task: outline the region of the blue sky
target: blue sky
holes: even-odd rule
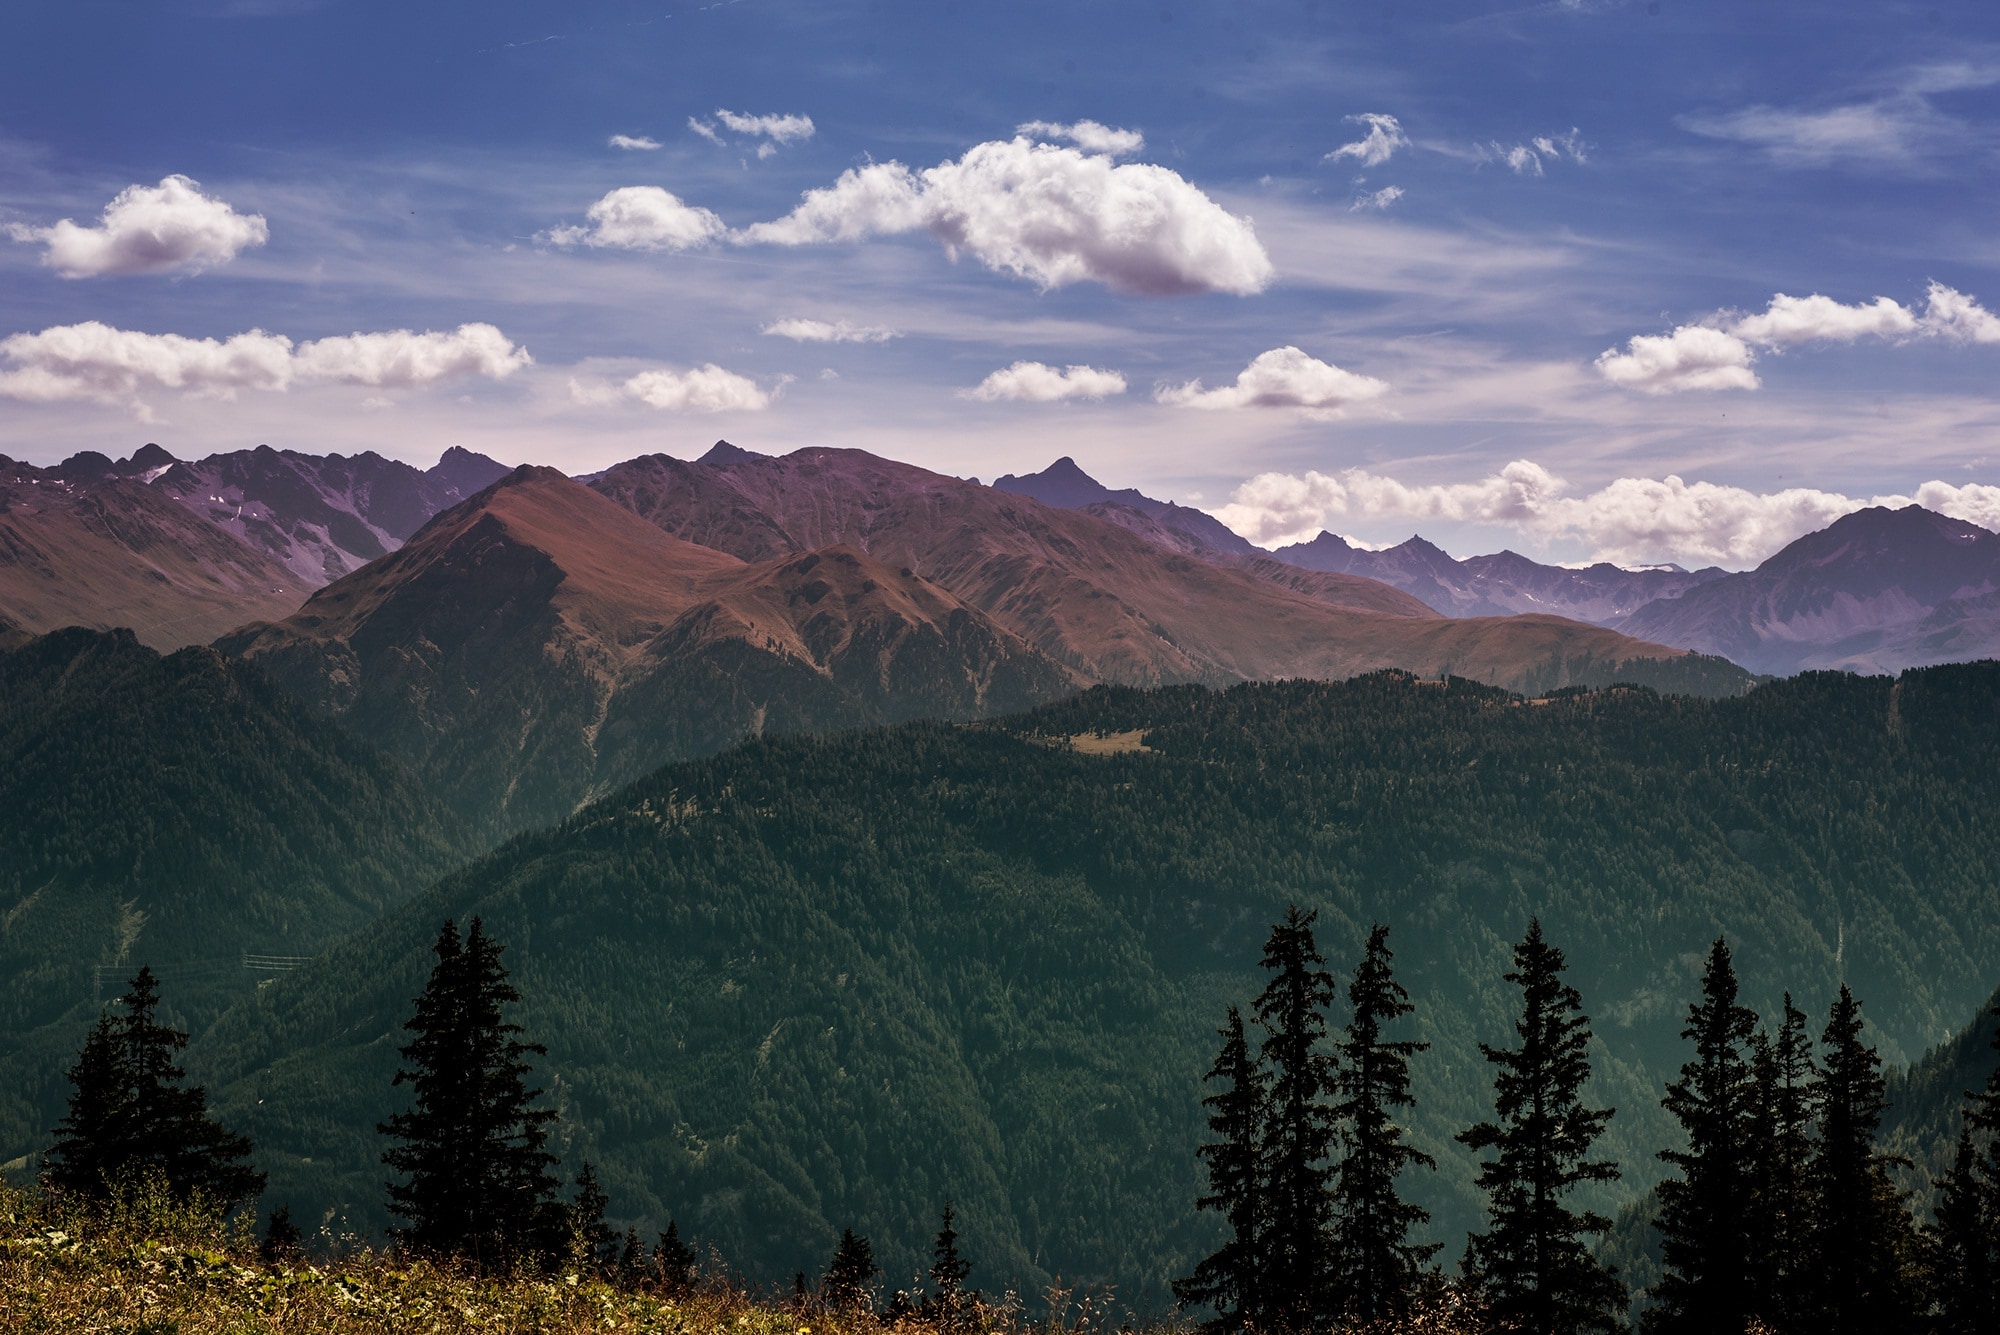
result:
[[[251,445],[385,453],[425,464],[451,443],[582,472],[646,450],[695,455],[720,436],[765,452],[843,444],[986,480],[1070,454],[1105,481],[1204,506],[1266,543],[1329,529],[1379,544],[1419,531],[1461,554],[1509,546],[1546,559],[1744,565],[1871,498],[1912,498],[2000,527],[2000,246],[1995,239],[2000,10],[1955,1],[1800,6],[1773,0],[1038,2],[931,4],[886,0],[394,5],[333,0],[15,0],[0,16],[0,451],[36,462],[157,440],[184,457]]]

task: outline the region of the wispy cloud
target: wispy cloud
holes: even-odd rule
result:
[[[1398,150],[1409,146],[1411,141],[1403,132],[1397,117],[1382,113],[1363,113],[1344,118],[1349,122],[1368,125],[1368,129],[1363,138],[1340,146],[1325,154],[1322,160],[1330,162],[1342,159],[1352,159],[1361,166],[1371,168],[1387,162]]]
[[[608,147],[632,151],[655,151],[663,147],[661,142],[650,137],[614,134],[609,137]]]
[[[843,319],[832,322],[803,318],[785,318],[761,326],[761,334],[803,342],[826,343],[881,343],[900,337],[898,331],[887,327],[858,325]]]
[[[1096,121],[1087,119],[1068,124],[1044,121],[1031,121],[1017,127],[1016,135],[1039,139],[1071,142],[1087,152],[1104,154],[1115,157],[1134,154],[1143,150],[1145,143],[1143,134],[1133,130],[1108,127]]]

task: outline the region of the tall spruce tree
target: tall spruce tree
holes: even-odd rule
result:
[[[576,1194],[568,1209],[568,1244],[571,1261],[587,1270],[608,1276],[615,1273],[618,1251],[618,1237],[606,1218],[610,1202],[598,1180],[593,1165],[586,1159],[575,1178]]]
[[[1815,1198],[1813,1170],[1819,1102],[1819,1078],[1805,1016],[1785,993],[1779,1030],[1773,1040],[1759,1033],[1752,1043],[1753,1099],[1751,1126],[1754,1169],[1750,1233],[1756,1244],[1753,1271],[1760,1317],[1775,1333],[1800,1330],[1812,1307],[1811,1255]]]
[[[1220,1088],[1203,1098],[1213,1139],[1199,1148],[1210,1190],[1196,1201],[1197,1208],[1220,1212],[1228,1234],[1219,1249],[1197,1265],[1192,1274],[1172,1285],[1177,1300],[1183,1307],[1211,1307],[1216,1314],[1201,1327],[1211,1333],[1265,1325],[1261,1308],[1259,1232],[1263,1216],[1262,1133],[1267,1110],[1266,1078],[1248,1045],[1240,1011],[1233,1005],[1228,1008],[1221,1049],[1205,1080],[1219,1082]]]
[[[1316,916],[1293,905],[1268,937],[1261,964],[1274,974],[1254,1004],[1256,1016],[1266,1032],[1261,1055],[1269,1074],[1269,1109],[1264,1140],[1264,1219],[1258,1231],[1261,1266],[1258,1306],[1265,1327],[1298,1332],[1322,1328],[1338,1315],[1338,1272],[1332,1247],[1334,1156],[1338,1126],[1334,1110],[1337,1068],[1333,1057],[1322,1049],[1336,984],[1317,948],[1312,928]]]
[[[1755,1240],[1750,1235],[1754,1181],[1754,1076],[1750,1064],[1750,1047],[1758,1017],[1737,1002],[1738,986],[1726,940],[1716,939],[1703,975],[1701,1000],[1691,1006],[1682,1037],[1695,1044],[1695,1057],[1681,1067],[1681,1078],[1669,1085],[1663,1105],[1679,1122],[1688,1142],[1685,1150],[1662,1150],[1660,1157],[1680,1172],[1659,1184],[1662,1277],[1652,1290],[1654,1305],[1644,1314],[1645,1335],[1703,1335],[1743,1329],[1757,1310]]]
[[[1938,1180],[1934,1218],[1924,1237],[1926,1282],[1931,1298],[1931,1327],[1935,1335],[1996,1335],[2000,1330],[2000,1286],[1995,1279],[1993,1227],[1984,1203],[1979,1174],[1979,1154],[1970,1125],[1962,1121],[1950,1169]]]
[[[1887,1102],[1879,1055],[1862,1041],[1861,1011],[1848,986],[1842,984],[1824,1033],[1825,1062],[1821,1088],[1819,1152],[1813,1169],[1817,1194],[1811,1292],[1815,1300],[1812,1330],[1832,1335],[1912,1329],[1916,1315],[1906,1269],[1914,1249],[1914,1230],[1902,1194],[1890,1176],[1890,1167],[1907,1162],[1880,1152],[1874,1143]]]
[[[874,1258],[870,1241],[849,1228],[844,1230],[821,1284],[819,1293],[827,1306],[840,1310],[873,1309],[872,1285],[880,1270]]]
[[[697,1260],[694,1253],[680,1237],[676,1220],[670,1219],[666,1232],[659,1235],[651,1256],[652,1267],[657,1274],[661,1293],[668,1298],[683,1298],[693,1291],[697,1278]]]
[[[1347,1316],[1373,1322],[1406,1314],[1421,1273],[1442,1245],[1411,1243],[1408,1232],[1429,1220],[1428,1211],[1399,1197],[1396,1181],[1412,1164],[1435,1170],[1435,1158],[1406,1142],[1396,1113],[1415,1104],[1410,1089],[1409,1058],[1430,1046],[1423,1042],[1385,1037],[1385,1028],[1413,1011],[1406,990],[1395,980],[1387,926],[1376,924],[1349,988],[1350,1017],[1338,1047],[1335,1114],[1342,1127],[1345,1151],[1335,1175],[1333,1228],[1340,1305]]]
[[[1547,943],[1538,920],[1531,920],[1525,938],[1513,949],[1514,969],[1503,977],[1523,991],[1517,1048],[1480,1047],[1494,1068],[1495,1121],[1472,1126],[1458,1139],[1474,1151],[1493,1151],[1494,1157],[1481,1163],[1477,1183],[1488,1196],[1488,1231],[1470,1237],[1464,1267],[1468,1279],[1487,1301],[1495,1329],[1514,1329],[1540,1335],[1604,1335],[1624,1329],[1625,1284],[1596,1258],[1586,1239],[1611,1227],[1608,1217],[1569,1208],[1568,1197],[1581,1185],[1618,1180],[1617,1164],[1588,1157],[1615,1110],[1586,1107],[1582,1095],[1591,1073],[1588,1052],[1592,1032],[1579,992],[1561,979],[1567,965],[1562,952]]]
[[[393,1083],[412,1085],[413,1105],[377,1127],[395,1142],[381,1157],[403,1180],[388,1184],[389,1209],[408,1223],[395,1234],[404,1245],[424,1253],[456,1257],[482,1267],[504,1268],[545,1258],[561,1249],[567,1220],[551,1171],[556,1159],[544,1149],[554,1111],[533,1106],[541,1091],[527,1087],[528,1056],[544,1054],[542,1045],[521,1041],[521,1028],[505,1020],[503,1007],[520,1000],[499,960],[503,948],[485,935],[481,920],[475,916],[462,943],[455,923],[446,920],[433,947],[438,960],[405,1028],[413,1034]]]
[[[930,1287],[923,1304],[923,1314],[936,1322],[941,1329],[952,1330],[965,1327],[979,1296],[964,1287],[972,1266],[960,1254],[953,1206],[948,1200],[943,1207],[940,1228],[935,1238],[933,1260],[929,1271]]]
[[[177,1056],[188,1044],[187,1034],[158,1020],[159,984],[149,967],[141,967],[117,1003],[123,1013],[103,1016],[93,1027],[69,1075],[73,1087],[68,1110],[45,1159],[44,1178],[51,1186],[101,1200],[126,1183],[154,1177],[178,1200],[199,1198],[227,1210],[261,1193],[266,1178],[244,1162],[253,1150],[248,1139],[228,1132],[209,1114],[203,1087],[188,1087]]]

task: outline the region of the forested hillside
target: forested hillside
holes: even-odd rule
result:
[[[1626,688],[1529,702],[1483,686],[1382,673],[1344,683],[1097,691],[997,725],[915,725],[825,739],[773,739],[658,773],[552,831],[516,840],[240,1006],[197,1043],[191,1059],[231,1124],[253,1135],[276,1202],[380,1225],[377,1121],[398,1107],[394,1047],[441,918],[477,912],[507,951],[529,1035],[550,1045],[541,1073],[564,1117],[567,1162],[597,1161],[619,1225],[663,1226],[668,1217],[765,1276],[817,1264],[846,1225],[874,1238],[892,1280],[914,1271],[944,1197],[955,1199],[977,1283],[1033,1285],[1050,1276],[1114,1280],[1141,1303],[1212,1244],[1210,1217],[1193,1215],[1201,1086],[1225,1006],[1255,994],[1259,943],[1290,901],[1320,911],[1320,942],[1344,985],[1372,921],[1385,922],[1416,1009],[1414,1141],[1441,1164],[1407,1183],[1453,1250],[1475,1220],[1470,1164],[1453,1134],[1490,1114],[1489,1072],[1475,1045],[1503,1040],[1513,1001],[1500,975],[1531,913],[1565,951],[1598,1035],[1594,1099],[1619,1109],[1603,1146],[1627,1174],[1605,1205],[1646,1190],[1672,1137],[1659,1089],[1686,1056],[1678,1035],[1710,940],[1728,933],[1749,1004],[1770,1017],[1786,988],[1817,1018],[1843,978],[1854,987],[1885,1058],[1904,1062],[1954,1032],[2000,975],[2000,896],[1994,895],[2000,666],[1978,663],[1877,680],[1814,674],[1713,703]]]
[[[39,1150],[61,1108],[62,1076],[100,997],[114,996],[140,961],[152,964],[166,982],[166,1005],[182,1022],[199,1022],[286,966],[284,957],[312,956],[461,862],[467,851],[454,823],[396,763],[307,711],[254,672],[205,648],[161,656],[124,633],[71,630],[48,635],[0,656],[0,957],[0,1162]],[[247,969],[246,956],[270,961]]]

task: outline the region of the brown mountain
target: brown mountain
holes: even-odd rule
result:
[[[562,818],[586,798],[676,758],[714,751],[752,734],[888,722],[921,715],[965,717],[1026,707],[1073,690],[1077,679],[955,597],[909,572],[841,547],[751,564],[725,552],[677,539],[552,469],[523,468],[428,523],[397,551],[326,587],[285,622],[247,627],[218,641],[418,768],[457,809],[489,829],[513,829]]]
[[[89,465],[104,456],[83,457],[83,467],[36,468],[0,457],[0,621],[34,635],[73,624],[99,629],[130,628],[145,645],[163,651],[201,643],[250,618],[284,616],[302,603],[308,587],[277,561],[248,547],[139,480],[116,476]]]
[[[1237,681],[1298,676],[1337,678],[1388,666],[1432,676],[1453,673],[1523,690],[1658,675],[1663,682],[1726,691],[1741,690],[1748,677],[1725,665],[1696,668],[1682,652],[1551,616],[1446,619],[1407,594],[1359,576],[1305,571],[1271,559],[1204,559],[1144,530],[1161,519],[1129,508],[1118,517],[1063,508],[851,450],[807,449],[776,459],[724,445],[693,463],[655,454],[619,465],[591,480],[592,487],[675,536],[754,561],[843,543],[945,588],[1085,679],[1133,684]]]

